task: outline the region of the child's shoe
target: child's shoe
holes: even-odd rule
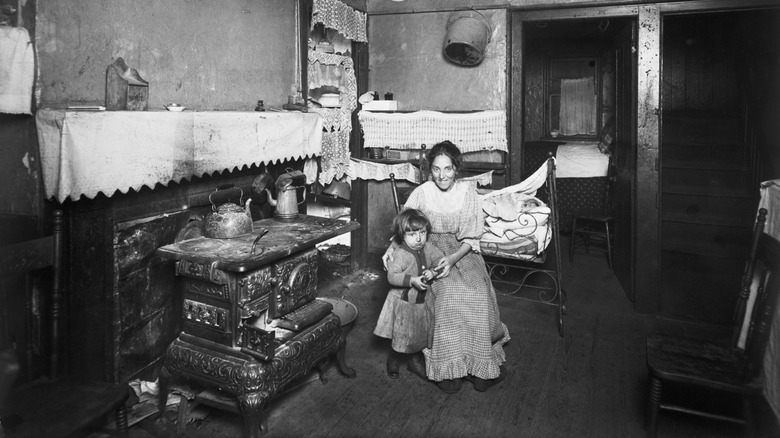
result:
[[[429,381],[428,380],[423,353],[414,353],[409,356],[407,365],[407,369],[411,372],[419,377],[425,381]]]
[[[395,352],[396,351],[391,351],[388,355],[386,365],[386,369],[388,377],[392,379],[396,379],[399,378],[400,359],[400,354]]]

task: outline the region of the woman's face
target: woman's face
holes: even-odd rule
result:
[[[445,155],[437,155],[434,159],[431,165],[431,172],[433,180],[438,188],[443,191],[449,190],[454,185],[456,170],[451,159]]]

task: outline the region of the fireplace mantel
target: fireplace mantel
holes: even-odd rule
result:
[[[101,192],[110,197],[117,191],[124,193],[131,189],[138,190],[145,186],[152,188],[158,183],[166,186],[170,183],[256,165],[314,156],[321,154],[322,122],[318,114],[294,112],[245,112],[223,111],[208,112],[126,111],[77,111],[54,109],[40,109],[36,116],[45,194],[61,202],[67,199],[77,200],[82,196],[92,199]]]

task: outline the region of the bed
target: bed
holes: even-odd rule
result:
[[[485,215],[485,232],[480,241],[480,248],[496,292],[557,307],[559,336],[564,336],[564,316],[566,312],[566,297],[563,289],[558,228],[556,185],[556,160],[550,156],[535,171],[520,183],[498,190],[481,190],[482,204]]]

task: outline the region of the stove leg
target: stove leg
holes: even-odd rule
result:
[[[159,382],[158,387],[159,391],[158,408],[159,413],[161,414],[165,411],[167,402],[169,386],[171,378],[171,374],[164,365],[160,368],[160,373],[158,379]]]
[[[347,365],[345,357],[346,355],[346,337],[344,336],[341,340],[337,354],[337,360],[339,369],[342,374],[349,378],[353,378],[357,376],[355,370]]]
[[[329,357],[328,359],[327,357],[317,363],[316,366],[319,377],[322,383],[325,384],[327,383],[327,378],[325,375],[326,369],[327,371],[327,366],[329,362]]]
[[[239,404],[244,424],[244,438],[259,438],[261,432],[267,432],[267,425],[263,413],[263,409],[267,401],[267,396],[261,392],[243,394],[238,396]]]

